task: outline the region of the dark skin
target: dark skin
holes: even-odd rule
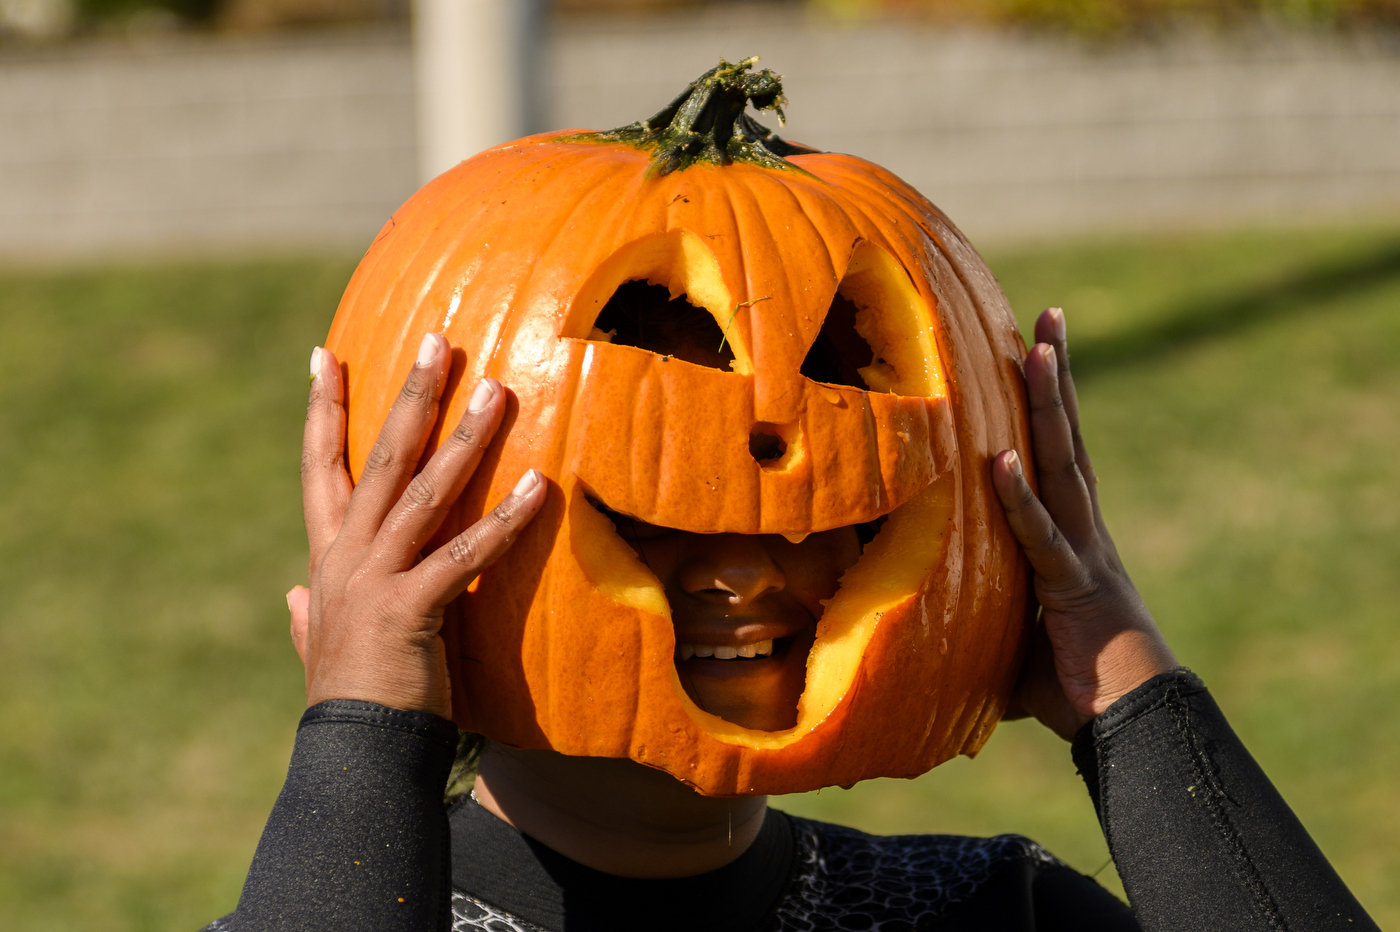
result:
[[[345,421],[338,364],[324,349],[313,356],[313,381],[303,457],[304,501],[311,552],[311,587],[289,592],[293,640],[306,668],[308,705],[332,698],[367,700],[401,708],[450,715],[449,688],[440,629],[444,607],[507,547],[543,501],[544,483],[530,473],[498,507],[443,548],[418,556],[469,478],[500,420],[505,390],[488,379],[476,391],[485,396],[415,478],[414,471],[434,422],[449,362],[445,339],[430,334],[400,399],[391,411],[365,474],[353,489],[344,465]],[[1120,562],[1100,513],[1093,470],[1078,427],[1078,407],[1068,363],[1063,312],[1050,308],[1036,321],[1036,342],[1025,363],[1040,498],[1031,492],[1015,451],[1002,451],[989,466],[1009,522],[1032,564],[1044,622],[1013,697],[1013,712],[1033,716],[1066,739],[1141,682],[1178,665]],[[742,854],[759,834],[766,798],[704,798],[667,774],[624,760],[571,758],[545,751],[517,751],[490,744],[483,756],[475,793],[484,807],[555,850],[596,869],[631,877],[682,877],[717,869]],[[716,619],[768,613],[790,625],[800,612],[814,618],[809,597],[834,586],[850,548],[839,540],[792,545],[781,538],[680,534],[669,556],[645,549],[676,608],[678,636],[713,636]],[[790,701],[782,690],[740,696],[720,694],[713,701],[737,715],[775,715],[774,703]]]

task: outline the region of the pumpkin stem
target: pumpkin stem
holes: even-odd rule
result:
[[[659,177],[695,164],[729,164],[733,162],[747,162],[771,168],[801,171],[782,157],[820,151],[785,141],[744,112],[751,102],[755,109],[775,111],[781,125],[785,120],[782,105],[786,103],[779,75],[768,69],[752,71],[759,58],[755,55],[734,65],[724,60],[691,83],[678,97],[651,118],[601,133],[578,134],[567,141],[620,142],[655,152],[650,172]]]

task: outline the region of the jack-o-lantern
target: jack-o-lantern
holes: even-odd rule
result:
[[[867,161],[786,143],[745,115],[746,104],[776,111],[783,98],[776,74],[750,71],[753,60],[712,69],[653,119],[606,133],[563,131],[529,137],[482,152],[427,184],[392,217],[367,252],[345,292],[327,342],[348,372],[349,464],[356,478],[426,332],[443,331],[456,353],[438,430],[457,422],[476,379],[494,375],[515,394],[501,431],[432,546],[475,522],[531,466],[551,480],[547,503],[510,550],[450,607],[444,624],[458,724],[506,745],[641,761],[713,795],[796,792],[878,776],[913,776],[984,743],[1004,709],[1026,642],[1029,572],[990,486],[989,457],[1005,447],[1028,450],[1021,365],[1025,350],[1004,296],[976,252],[936,208],[892,174]],[[791,728],[758,731],[702,710],[681,685],[678,648],[665,589],[610,519],[609,512],[682,533],[804,536],[854,524],[876,531],[814,622],[814,636],[748,662],[785,663],[804,680]],[[702,318],[722,363],[668,350],[663,334],[676,315]]]

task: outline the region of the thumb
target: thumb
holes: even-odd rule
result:
[[[290,615],[290,635],[297,653],[304,666],[306,659],[306,647],[309,624],[309,601],[310,593],[308,587],[297,585],[286,593],[286,600]]]

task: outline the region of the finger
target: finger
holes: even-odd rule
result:
[[[437,416],[439,399],[445,382],[444,375],[450,356],[445,338],[440,334],[426,334],[421,342],[418,357],[384,423],[362,471],[350,500],[341,532],[351,540],[364,545],[373,540],[386,516],[409,482],[417,465]]]
[[[290,632],[294,647],[304,666],[305,665],[309,624],[309,610],[310,590],[303,586],[296,586],[285,595],[290,615]]]
[[[1096,518],[1099,518],[1097,483],[1091,460],[1081,433],[1076,389],[1071,372],[1071,362],[1067,347],[1067,326],[1063,309],[1051,307],[1045,310],[1035,323],[1036,342],[1050,344],[1055,350],[1061,398],[1070,428],[1076,458],[1081,474],[1085,477]]]
[[[1015,450],[1006,450],[995,456],[992,465],[993,483],[1010,525],[1038,577],[1053,588],[1060,588],[1072,584],[1082,576],[1082,567],[1070,544],[1024,478],[1023,465]]]
[[[424,544],[436,530],[474,472],[500,423],[504,411],[505,392],[495,379],[485,378],[478,382],[458,425],[435,452],[425,467],[411,480],[387,517],[375,540],[373,561],[388,564],[390,571],[401,571],[411,567]]]
[[[1093,508],[1085,480],[1078,466],[1071,433],[1058,385],[1056,355],[1052,346],[1038,343],[1027,357],[1025,369],[1031,410],[1032,442],[1041,499],[1059,527],[1075,543],[1083,543],[1096,532]]]
[[[304,516],[308,537],[312,573],[338,533],[353,487],[345,465],[346,414],[343,402],[343,387],[339,364],[331,351],[318,347],[313,350],[310,363],[311,386],[304,432],[301,468]]]
[[[439,614],[474,578],[503,554],[514,541],[523,527],[532,519],[544,502],[548,485],[540,473],[532,468],[524,474],[508,496],[490,512],[447,544],[433,552],[404,577],[423,615]]]

